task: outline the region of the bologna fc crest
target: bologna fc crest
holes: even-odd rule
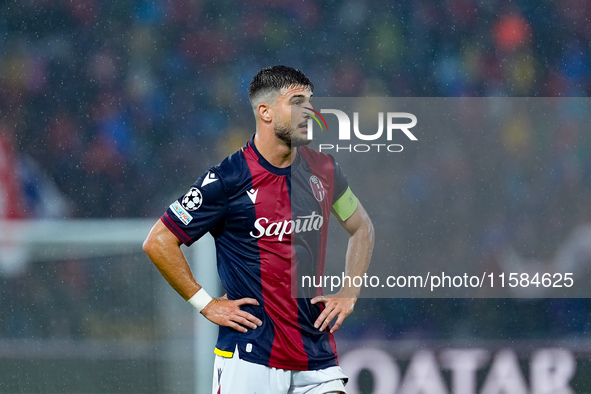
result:
[[[310,178],[310,183],[313,194],[317,201],[321,202],[324,198],[326,194],[326,191],[322,183],[318,177],[313,175]]]

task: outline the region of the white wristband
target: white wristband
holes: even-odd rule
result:
[[[212,298],[202,287],[198,292],[189,299],[188,302],[192,305],[200,312],[211,302]]]

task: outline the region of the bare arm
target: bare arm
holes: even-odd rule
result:
[[[366,273],[372,254],[374,243],[374,229],[371,220],[362,205],[359,202],[357,208],[353,215],[344,221],[339,221],[349,234],[349,239],[346,257],[346,261],[345,274],[351,277],[359,276],[362,277]],[[324,303],[325,308],[316,321],[314,326],[323,331],[336,316],[337,319],[330,332],[338,330],[345,318],[352,312],[360,292],[360,288],[344,286],[336,295],[315,297],[311,302],[314,304],[320,302]]]
[[[143,245],[143,249],[162,275],[175,290],[186,300],[190,298],[200,290],[201,286],[194,278],[189,265],[180,247],[182,242],[159,220],[151,230]],[[230,301],[223,297],[218,299],[214,298],[201,312],[207,319],[219,325],[228,326],[245,333],[248,328],[254,329],[262,324],[260,320],[251,314],[241,310],[240,306],[248,304],[257,306],[259,302],[252,298],[246,298]]]

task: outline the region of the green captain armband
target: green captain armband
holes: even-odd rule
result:
[[[332,207],[336,217],[342,221],[347,220],[355,211],[358,204],[358,200],[351,190],[349,186],[338,200],[334,203]]]

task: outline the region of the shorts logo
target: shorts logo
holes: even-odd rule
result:
[[[216,394],[221,394],[221,382],[222,368],[218,368],[217,370],[218,376],[218,393]]]
[[[310,178],[310,183],[313,194],[317,201],[321,202],[324,198],[326,195],[326,191],[322,183],[318,177],[313,175]]]
[[[198,209],[201,205],[203,201],[203,198],[200,190],[193,186],[188,193],[183,197],[181,203],[184,208],[189,211],[194,211]]]
[[[170,205],[170,207],[173,213],[180,219],[183,224],[187,225],[191,222],[193,218],[192,217],[181,205],[178,201],[175,201],[174,203]]]

